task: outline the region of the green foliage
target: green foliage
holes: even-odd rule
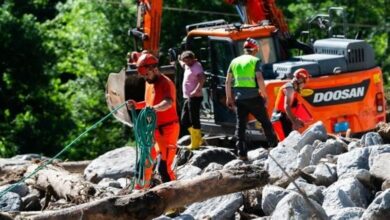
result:
[[[0,68],[0,156],[8,157],[18,153],[41,153],[48,156],[53,156],[88,128],[108,113],[104,95],[105,83],[110,72],[117,72],[126,65],[125,57],[127,52],[132,50],[131,41],[127,34],[128,28],[136,26],[136,6],[134,0],[34,0],[30,1],[16,0],[5,0],[0,2]],[[282,0],[277,2],[287,19],[291,33],[299,33],[307,28],[307,19],[316,12],[326,13],[329,6],[341,6],[346,7],[348,27],[347,37],[354,37],[359,31],[362,38],[368,40],[375,50],[378,62],[382,67],[384,73],[388,75],[390,71],[389,9],[385,5],[385,0],[363,1],[345,1]],[[222,0],[202,0],[198,1],[180,0],[165,0],[162,21],[161,50],[164,54],[171,47],[178,47],[185,34],[185,26],[189,24],[219,19],[224,19],[230,22],[239,20],[233,7]],[[131,130],[112,118],[93,130],[85,136],[62,157],[73,160],[93,158],[107,151],[124,145],[132,137]],[[321,30],[316,30],[319,35]]]

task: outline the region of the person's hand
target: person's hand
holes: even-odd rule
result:
[[[233,100],[231,98],[227,97],[226,100],[226,104],[229,109],[234,110],[235,106],[235,104]]]
[[[304,123],[301,119],[297,118],[295,118],[292,123],[293,125],[293,129],[296,130],[300,129],[300,128],[304,127]]]
[[[136,101],[135,101],[131,99],[127,101],[126,102],[126,103],[128,110],[135,110],[136,108]]]

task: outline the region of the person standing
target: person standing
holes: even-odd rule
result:
[[[156,121],[155,140],[155,144],[151,151],[151,156],[154,161],[158,154],[161,154],[161,158],[158,169],[160,175],[163,182],[168,182],[177,178],[172,168],[172,166],[176,152],[180,128],[178,117],[176,110],[176,91],[174,83],[166,76],[160,72],[157,66],[158,64],[158,59],[150,53],[143,52],[136,62],[138,74],[144,78],[146,82],[145,87],[145,100],[141,102],[136,102],[133,100],[128,100],[127,103],[128,108],[141,109],[145,107],[151,107],[156,113],[157,123]],[[144,176],[145,184],[144,188],[149,188],[153,170],[153,164],[145,164],[145,172]],[[143,187],[137,186],[135,187],[139,189]]]
[[[191,143],[188,147],[189,149],[194,150],[198,149],[202,143],[201,127],[200,120],[200,111],[201,103],[203,99],[202,92],[203,85],[205,81],[205,78],[202,65],[197,61],[193,52],[191,51],[184,51],[181,55],[179,61],[184,70],[183,85],[182,83],[183,98],[185,99],[182,110],[181,121],[181,126],[189,131],[191,139]]]
[[[262,125],[269,147],[274,147],[278,143],[271,123],[269,119],[266,107],[267,97],[265,85],[261,70],[260,59],[256,57],[259,47],[257,41],[249,37],[244,43],[244,54],[232,60],[229,67],[225,83],[226,95],[226,105],[232,109],[236,109],[236,128],[235,135],[238,139],[236,142],[236,147],[239,158],[243,160],[247,160],[247,147],[245,141],[245,134],[247,123],[247,119],[250,112]],[[233,85],[233,92],[232,89],[232,83]]]
[[[297,97],[300,93],[301,89],[305,86],[310,76],[309,72],[305,69],[301,68],[295,71],[291,80],[283,85],[279,90],[275,103],[275,108],[273,112],[271,120],[279,141],[284,140],[289,134],[293,130],[297,130],[303,127],[304,123],[302,119],[295,113],[294,113],[298,106],[298,102]]]

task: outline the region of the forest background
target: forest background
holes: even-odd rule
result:
[[[105,100],[104,91],[108,73],[117,72],[126,65],[126,53],[132,50],[132,41],[127,33],[129,28],[136,26],[136,0],[0,0],[0,157],[9,157],[16,154],[35,153],[52,156],[109,112]],[[376,54],[376,59],[384,74],[386,87],[390,71],[390,0],[373,0],[369,1],[357,0],[325,0],[321,1],[311,0],[281,0],[276,2],[279,8],[283,11],[292,33],[299,33],[307,28],[307,20],[316,13],[326,13],[330,6],[345,7],[348,25],[347,36],[353,38],[358,34],[372,45]],[[162,22],[161,45],[161,54],[165,55],[169,48],[178,46],[185,35],[185,26],[188,24],[223,18],[228,21],[240,21],[233,6],[227,4],[222,0],[165,0]],[[95,129],[62,155],[62,159],[76,160],[91,159],[107,151],[123,146],[132,140],[132,131],[111,117],[108,121]]]

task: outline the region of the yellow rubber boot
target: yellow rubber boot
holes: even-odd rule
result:
[[[201,130],[199,129],[193,129],[192,127],[191,136],[191,144],[188,148],[191,150],[195,150],[199,149],[201,144],[202,144],[203,141],[202,140]]]

